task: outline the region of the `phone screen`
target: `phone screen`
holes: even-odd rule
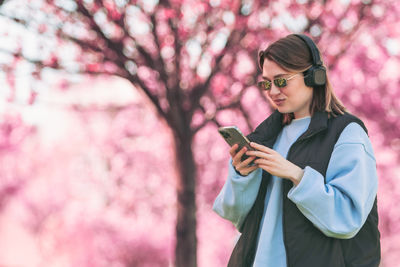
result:
[[[221,135],[231,147],[235,144],[238,144],[239,146],[238,150],[236,151],[240,151],[244,146],[249,150],[255,150],[250,146],[250,142],[242,133],[236,126],[229,126],[225,127],[220,127],[218,130]],[[242,156],[242,161],[248,158],[247,154]]]

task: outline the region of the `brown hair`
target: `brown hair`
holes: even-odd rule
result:
[[[259,52],[259,64],[262,71],[265,57],[266,58],[277,63],[282,68],[290,72],[303,72],[310,68],[313,63],[312,56],[307,44],[299,37],[294,34],[292,34],[276,41],[267,47],[267,49]],[[313,88],[313,95],[310,110],[311,115],[318,111],[327,111],[329,116],[336,116],[343,113],[347,110],[335,94],[327,76],[326,84],[323,86]],[[283,124],[289,124],[294,117],[293,112],[289,114],[284,114]]]

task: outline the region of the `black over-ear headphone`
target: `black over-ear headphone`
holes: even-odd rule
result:
[[[322,63],[322,61],[319,54],[319,51],[316,45],[311,38],[305,35],[301,34],[294,34],[298,37],[304,41],[309,49],[311,53],[313,64],[314,65],[304,72],[304,80],[306,85],[310,87],[323,86],[326,84],[326,70]]]

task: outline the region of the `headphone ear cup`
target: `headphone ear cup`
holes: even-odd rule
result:
[[[312,71],[313,67],[311,67],[311,68],[307,70],[303,73],[304,77],[304,82],[306,86],[310,87],[314,87]]]
[[[304,72],[304,81],[306,86],[311,87],[322,86],[326,84],[326,71],[325,67],[321,66],[313,66]]]
[[[316,87],[317,86],[324,86],[326,83],[327,78],[326,77],[326,70],[324,66],[319,66],[315,67],[313,75],[313,81]]]

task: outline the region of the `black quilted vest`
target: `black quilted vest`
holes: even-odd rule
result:
[[[352,239],[339,239],[326,236],[319,230],[301,213],[297,207],[287,196],[293,185],[290,180],[283,179],[283,234],[288,267],[372,267],[379,266],[380,260],[380,234],[378,228],[378,215],[376,198],[372,209],[365,223],[359,232]],[[361,120],[347,113],[343,115],[329,118],[327,112],[317,112],[312,117],[309,127],[290,148],[287,159],[302,168],[309,166],[318,171],[325,177],[329,161],[335,144],[344,128],[351,122],[356,122],[367,132],[366,128]],[[228,264],[229,267],[251,267],[253,263],[257,246],[257,237],[264,206],[264,201],[266,189],[271,175],[263,171],[262,182],[255,202],[240,229],[242,234],[234,249]],[[282,127],[282,114],[276,111],[257,127],[255,131],[248,136],[250,140],[272,148]]]

